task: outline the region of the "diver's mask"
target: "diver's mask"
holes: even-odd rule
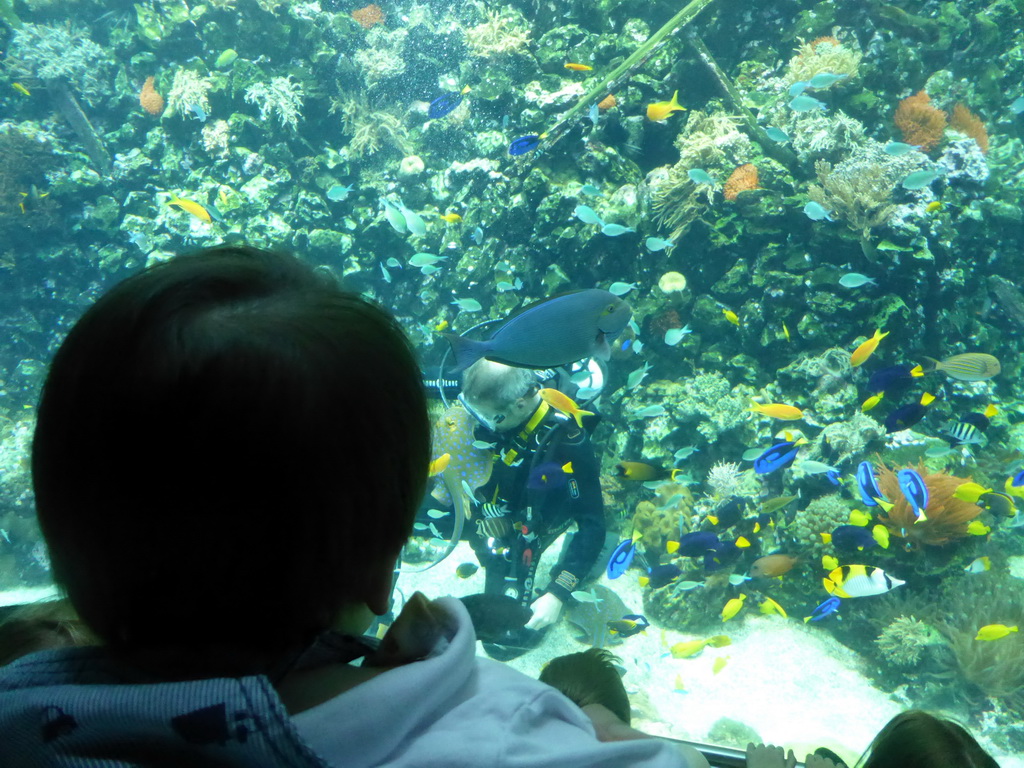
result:
[[[463,393],[459,393],[458,399],[463,406],[483,427],[492,432],[497,432],[498,425],[505,421],[507,417],[507,413],[499,413],[490,418],[481,413],[468,402]]]

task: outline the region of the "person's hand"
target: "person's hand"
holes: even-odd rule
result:
[[[605,742],[631,740],[638,739],[653,738],[652,736],[629,726],[604,705],[598,704],[583,705],[582,710],[592,722],[598,741]]]
[[[807,768],[837,768],[836,763],[828,758],[813,754],[809,754],[805,757],[804,764]]]
[[[557,621],[561,613],[563,605],[561,600],[553,594],[545,593],[531,604],[532,616],[525,626],[528,629],[539,630],[551,625]]]
[[[786,753],[782,747],[770,745],[748,743],[746,750],[746,768],[793,768],[797,762],[792,750]]]
[[[437,607],[420,592],[415,592],[407,602],[401,613],[386,633],[377,650],[366,656],[363,663],[363,667],[389,667],[402,665],[423,659],[433,650],[439,637],[446,632],[451,621],[450,617]]]

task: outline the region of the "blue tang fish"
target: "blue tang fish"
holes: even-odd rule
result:
[[[911,506],[918,521],[926,519],[924,511],[929,501],[929,491],[922,476],[915,470],[911,468],[906,468],[899,471],[897,475],[901,491]]]
[[[868,461],[862,461],[858,466],[856,473],[856,478],[857,484],[863,503],[868,506],[878,506],[876,499],[884,499],[885,497],[879,489],[872,464]]]
[[[631,306],[605,289],[586,289],[553,296],[528,306],[502,324],[487,341],[478,341],[450,333],[444,335],[451,345],[456,361],[456,372],[483,358],[509,365],[537,369],[554,368],[594,356],[607,360],[610,354],[608,337],[614,338],[622,332],[632,316]]]
[[[795,442],[785,441],[774,445],[765,451],[753,461],[755,474],[767,474],[787,466],[793,462],[799,450]]]
[[[838,611],[842,600],[837,596],[832,596],[816,607],[810,616],[804,618],[805,623],[811,621],[819,621]]]
[[[633,537],[620,542],[613,552],[607,564],[606,572],[609,579],[615,579],[620,577],[631,567],[636,551],[636,542],[639,538],[639,535],[635,533]]]
[[[1024,486],[1024,469],[1023,469],[1013,477],[1011,481],[1011,485],[1015,487],[1019,487]]]
[[[523,155],[537,148],[542,137],[535,134],[530,134],[518,138],[511,142],[508,152],[510,156],[518,156]]]
[[[428,119],[437,119],[445,117],[457,108],[462,102],[465,94],[469,92],[470,88],[466,85],[460,93],[446,93],[432,101],[428,108]]]

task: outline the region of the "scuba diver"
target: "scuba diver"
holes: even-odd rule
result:
[[[485,572],[485,595],[514,599],[529,617],[522,626],[483,646],[490,656],[504,660],[520,655],[538,642],[539,631],[553,624],[599,560],[607,539],[599,475],[600,467],[588,434],[599,419],[578,408],[569,395],[589,403],[600,391],[606,376],[598,358],[607,358],[608,340],[622,331],[632,315],[629,305],[606,291],[591,289],[553,297],[533,305],[504,323],[486,342],[449,335],[458,368],[464,369],[459,399],[438,422],[449,426],[434,437],[437,446],[455,434],[475,447],[435,447],[450,453],[452,465],[424,502],[420,513],[469,499],[465,532],[461,527],[462,515],[446,516],[457,521],[452,538],[467,538]],[[546,549],[573,525],[577,526],[556,562],[548,567],[550,581],[537,583],[538,566]],[[459,433],[461,422],[470,425]]]

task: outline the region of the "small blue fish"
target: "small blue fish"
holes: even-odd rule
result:
[[[877,484],[873,466],[870,461],[862,461],[858,466],[856,473],[857,486],[861,496],[862,502],[867,506],[878,506],[877,499],[885,499]]]
[[[832,596],[815,608],[811,616],[805,618],[804,622],[813,621],[819,621],[838,611],[842,600],[838,597]]]
[[[590,206],[584,205],[577,205],[574,210],[574,215],[581,221],[586,224],[591,225],[603,226],[604,222],[601,218]]]
[[[445,117],[457,108],[462,102],[465,94],[471,89],[467,85],[460,93],[447,93],[433,100],[430,104],[428,110],[428,119],[437,119]]]
[[[583,185],[580,190],[582,194],[589,196],[596,197],[602,196],[602,193],[598,187],[592,184],[587,183]]]
[[[190,104],[185,106],[185,110],[193,113],[195,119],[197,119],[201,122],[205,123],[207,116],[205,109],[200,104],[196,103],[197,104]]]
[[[480,311],[483,308],[480,302],[472,298],[462,299],[457,299],[451,302],[451,304],[457,306],[461,311],[470,312]]]
[[[630,568],[636,552],[636,539],[632,538],[628,538],[619,543],[609,559],[606,570],[607,577],[610,579],[615,579],[621,576]]]
[[[536,149],[540,142],[541,136],[534,134],[530,134],[518,138],[511,142],[508,152],[510,156],[520,156]]]
[[[660,416],[666,413],[664,406],[660,405],[650,405],[636,411],[631,414],[633,418],[650,418]]]
[[[483,229],[479,225],[472,231],[471,238],[478,246],[482,244],[484,237],[484,233]]]
[[[826,72],[822,72],[813,76],[809,82],[810,87],[817,88],[826,88],[839,81],[848,77],[848,74],[835,74]]]
[[[393,257],[389,257],[386,261],[386,265],[391,268],[403,268],[402,264],[397,258]]]
[[[602,233],[607,236],[612,237],[617,237],[624,234],[635,232],[634,228],[627,227],[619,224],[611,223],[607,223],[602,226]]]
[[[589,119],[593,125],[597,125],[599,118],[600,111],[597,103],[595,103],[590,106],[588,114]]]
[[[839,471],[834,469],[826,472],[825,475],[829,482],[838,487],[842,485],[842,480]]]
[[[1019,114],[1024,113],[1024,95],[1016,99],[1010,104],[1010,108],[1015,114]]]
[[[883,151],[892,156],[901,156],[920,149],[920,147],[916,145],[912,145],[904,142],[890,141],[884,146]]]
[[[622,296],[629,292],[637,287],[637,283],[614,282],[608,289],[611,293],[617,296]]]
[[[665,343],[670,346],[676,346],[682,339],[686,335],[692,333],[692,329],[688,325],[683,328],[671,328],[666,331],[664,339]]]
[[[773,141],[780,143],[786,142],[790,140],[789,134],[777,127],[773,126],[766,129],[766,136]]]
[[[653,236],[652,236],[645,239],[645,247],[652,252],[658,252],[671,247],[675,244],[670,240],[665,239]]]
[[[911,468],[906,468],[899,471],[897,475],[901,491],[911,506],[917,519],[921,520],[926,519],[924,511],[929,501],[929,492],[924,480],[918,472]]]
[[[925,169],[927,170],[917,171],[910,174],[901,182],[901,186],[905,189],[913,191],[921,189],[929,185],[939,177],[938,172],[932,169]]]
[[[799,450],[795,443],[791,441],[785,441],[774,445],[765,451],[753,461],[755,474],[767,474],[787,466],[793,462]]]
[[[712,185],[715,183],[711,176],[704,169],[691,169],[687,171],[687,173],[690,180],[697,184],[705,184]]]
[[[796,97],[802,94],[810,84],[808,81],[797,81],[791,85],[788,91],[789,95],[793,97]]]
[[[830,215],[830,211],[820,204],[814,201],[810,201],[803,206],[803,211],[808,218],[815,221],[825,220],[830,221],[834,221]]]
[[[408,208],[400,200],[398,206],[410,233],[418,236],[422,236],[426,234],[426,224],[420,215]]]
[[[405,233],[408,229],[407,223],[402,211],[392,202],[386,198],[382,200],[385,216],[388,222],[396,232]]]
[[[877,285],[877,283],[871,278],[859,273],[850,272],[843,275],[838,281],[841,286],[848,288],[857,288],[866,285]],[[882,391],[880,390],[871,390],[874,391]]]
[[[814,110],[826,110],[826,104],[819,100],[806,94],[800,94],[789,102],[789,107],[797,112],[808,112]]]
[[[223,216],[219,209],[213,204],[211,203],[204,206],[207,210],[213,220],[219,222],[223,222]]]
[[[334,202],[339,202],[344,201],[353,190],[353,186],[351,185],[345,186],[336,184],[331,186],[326,193],[328,199]]]
[[[1014,487],[1019,487],[1024,486],[1024,469],[1023,469],[1013,477],[1010,484]]]

